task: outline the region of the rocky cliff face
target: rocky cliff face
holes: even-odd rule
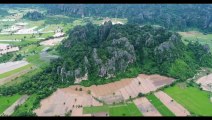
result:
[[[132,44],[130,44],[128,39],[124,37],[123,37],[119,39],[113,39],[111,46],[108,46],[106,49],[109,53],[111,57],[107,58],[106,62],[104,64],[101,59],[97,57],[96,50],[95,48],[94,51],[93,57],[96,64],[97,65],[99,66],[98,71],[98,75],[102,77],[106,77],[108,78],[115,75],[116,72],[124,72],[128,66],[128,64],[129,64],[133,63],[136,59],[134,47]]]

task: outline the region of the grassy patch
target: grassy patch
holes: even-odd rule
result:
[[[83,113],[86,114],[91,114],[101,112],[108,112],[109,114],[109,116],[142,116],[142,114],[139,110],[134,103],[125,103],[127,104],[111,105],[98,106],[88,107],[84,107],[83,109]]]
[[[8,96],[0,96],[0,104],[1,102],[0,109],[0,114],[1,114],[11,105],[17,100],[21,97],[21,95],[15,94],[16,95]]]
[[[108,112],[109,110],[109,106],[105,105],[103,106],[99,106],[85,107],[83,109],[83,114],[91,114],[101,112]]]
[[[32,64],[37,66],[40,67],[47,65],[48,63],[40,59],[40,55],[39,54],[35,54],[35,55],[28,56],[27,59],[28,62],[32,63]]]
[[[196,42],[194,41],[198,41],[202,44],[208,44],[210,46],[211,50],[212,53],[212,34],[208,34],[204,35],[203,33],[196,31],[190,31],[188,32],[178,32],[182,37],[182,41],[183,39],[184,43],[186,43],[187,45],[188,41]],[[189,40],[187,41],[184,40]]]
[[[153,94],[151,94],[147,96],[147,98],[153,105],[161,114],[161,115],[166,116],[175,116],[161,101]]]
[[[4,78],[16,73],[24,70],[29,68],[33,66],[32,64],[27,64],[29,65],[26,65],[22,67],[18,68],[14,70],[12,70],[2,74],[0,74],[0,79]]]
[[[164,92],[165,92],[180,104],[182,105],[189,111],[193,114],[203,116],[211,116],[212,114],[212,103],[210,101],[209,97],[209,93],[205,91],[202,91],[196,87],[192,87],[180,88],[179,86],[175,85],[175,86],[165,89]]]

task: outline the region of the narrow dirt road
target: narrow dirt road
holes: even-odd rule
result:
[[[24,95],[20,98],[8,108],[3,112],[3,115],[9,116],[14,112],[16,107],[22,104],[27,100],[29,96],[28,95]]]

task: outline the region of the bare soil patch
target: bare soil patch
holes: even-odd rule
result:
[[[71,110],[72,111],[71,116],[81,116],[83,115],[82,110],[83,107],[86,106],[98,106],[102,105],[102,104],[95,100],[91,95],[87,94],[87,91],[83,90],[83,91],[75,91],[76,87],[79,89],[80,88],[84,89],[82,88],[84,87],[78,86],[72,86],[67,88],[61,89],[59,89],[55,92],[49,97],[41,101],[41,107],[35,110],[34,112],[39,116],[52,116],[57,115],[62,116],[66,115],[64,114]]]
[[[20,50],[19,49],[19,47],[14,47],[8,44],[0,44],[0,54],[5,54],[9,52],[12,52]]]
[[[144,97],[140,98],[139,98],[133,101],[138,108],[144,116],[161,116],[161,115],[154,106],[150,103],[148,99]]]
[[[197,84],[201,84],[201,88],[203,88],[203,90],[210,91],[212,91],[212,74],[211,74],[204,76],[200,78],[196,81]]]

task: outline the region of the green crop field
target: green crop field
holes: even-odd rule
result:
[[[201,91],[201,90],[195,87],[189,87],[181,88],[177,85],[174,86],[166,89],[163,91],[165,92],[180,104],[184,106],[185,108],[193,114],[203,116],[211,116],[212,114],[212,103],[210,101],[209,97],[209,93],[205,91]]]
[[[127,104],[111,105],[98,106],[88,107],[84,107],[83,109],[83,113],[86,114],[91,114],[101,112],[108,112],[109,114],[109,116],[142,116],[142,114],[139,110],[134,103],[125,103]]]
[[[19,52],[19,53],[24,54],[35,52],[33,53],[39,53],[44,47],[44,46],[30,45],[29,46],[23,47]]]
[[[17,100],[21,97],[21,95],[15,94],[16,95],[8,96],[0,96],[0,114],[1,114],[11,105]]]
[[[26,65],[22,67],[18,68],[14,70],[12,70],[2,74],[0,74],[0,79],[4,78],[16,73],[24,70],[29,68],[33,66],[32,64],[27,64],[29,65]]]
[[[154,94],[151,94],[147,96],[147,98],[153,105],[161,114],[161,115],[166,116],[175,116],[175,114],[170,111]]]
[[[109,115],[112,116],[142,116],[141,112],[139,110],[135,105],[134,103],[128,103],[130,104],[123,105],[119,105],[110,107],[109,111]]]
[[[86,114],[91,114],[101,112],[108,112],[109,110],[109,106],[105,105],[103,106],[98,106],[88,107],[84,107],[83,109],[83,113]]]
[[[37,95],[35,94],[31,95],[24,103],[25,104],[20,105],[14,112],[12,115],[13,116],[21,116],[26,113],[30,111],[33,111],[31,110],[35,108],[35,106],[33,106],[34,101],[35,102]]]

